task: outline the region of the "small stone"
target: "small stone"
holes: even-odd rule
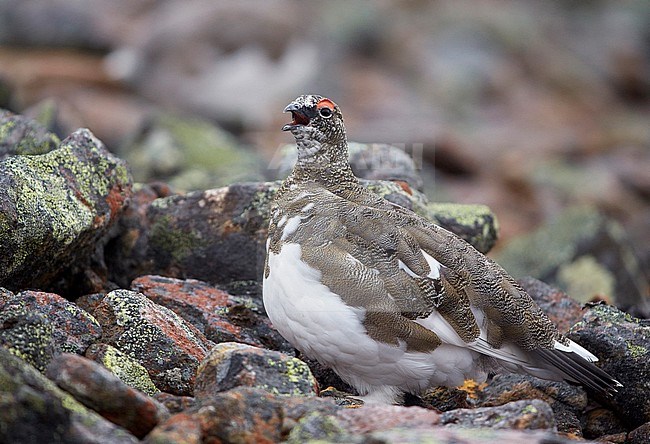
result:
[[[575,325],[567,336],[583,346],[599,358],[599,366],[623,384],[616,394],[608,402],[622,418],[632,426],[637,427],[650,421],[650,326],[646,320],[637,319],[611,306],[597,304],[587,309],[581,322]]]
[[[448,387],[436,387],[426,391],[422,396],[422,400],[425,406],[434,408],[439,411],[444,412],[457,409],[465,409],[470,408],[470,404],[468,401],[468,392],[456,388]]]
[[[213,344],[196,329],[170,310],[154,303],[141,294],[126,290],[115,290],[106,295],[92,313],[103,328],[102,342],[109,344],[133,358],[146,368],[157,388],[163,391],[179,395],[192,395],[197,368]]]
[[[144,437],[157,423],[166,418],[169,414],[163,406],[143,393],[128,386],[107,369],[94,361],[72,354],[65,353],[55,357],[49,365],[45,374],[62,389],[69,393],[82,404],[98,413],[110,421],[128,430],[138,438]]]
[[[595,439],[605,435],[615,435],[626,431],[624,426],[613,411],[603,408],[596,408],[589,411],[583,416],[583,433],[585,438],[590,439]]]
[[[330,442],[351,442],[351,437],[342,427],[337,419],[330,415],[325,415],[320,412],[314,412],[304,416],[292,427],[287,439],[287,443],[292,444],[300,444],[313,441]]]
[[[467,429],[459,428],[435,427],[431,428],[415,429],[397,428],[373,432],[363,436],[358,442],[377,444],[408,443],[465,444],[492,444],[496,443],[503,444],[575,444],[576,441],[561,437],[554,433],[549,431],[489,429],[485,428],[471,428]]]
[[[511,402],[497,407],[485,407],[473,409],[459,409],[441,413],[440,424],[462,427],[486,427],[492,429],[503,429],[532,430],[536,429],[555,430],[555,423],[552,409],[546,402],[539,400],[526,400]]]
[[[270,321],[264,314],[263,306],[255,299],[249,297],[232,295],[216,287],[200,281],[191,279],[183,280],[159,276],[142,276],[132,282],[131,288],[143,294],[156,303],[172,310],[203,333],[209,339],[216,343],[227,342],[238,342],[260,347],[292,353],[294,349],[271,325]]]
[[[198,419],[189,414],[183,413],[179,413],[174,415],[162,424],[157,427],[147,435],[143,442],[147,444],[199,444],[203,443],[201,424]]]
[[[294,357],[288,356],[282,353],[238,343],[231,342],[218,344],[211,351],[199,368],[195,386],[195,395],[198,401],[212,397],[216,393],[242,386],[261,388],[275,394],[288,395],[316,395],[316,385],[315,380],[307,364]]]
[[[160,392],[154,384],[145,368],[134,359],[114,347],[107,344],[99,343],[91,345],[85,352],[85,357],[101,364],[109,370],[123,382],[129,386],[152,396]]]
[[[163,392],[159,392],[152,397],[165,406],[169,412],[173,414],[182,412],[191,408],[196,405],[196,399],[193,397],[183,396],[179,396],[168,393]]]

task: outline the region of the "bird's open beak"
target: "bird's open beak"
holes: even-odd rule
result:
[[[299,126],[304,126],[309,124],[310,118],[307,114],[304,109],[299,107],[295,104],[291,102],[284,110],[284,112],[291,112],[292,116],[292,122],[283,126],[281,131],[289,131]]]

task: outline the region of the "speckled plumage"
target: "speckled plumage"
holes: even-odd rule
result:
[[[403,208],[389,202],[362,187],[348,164],[347,143],[341,110],[331,100],[315,95],[297,97],[285,110],[292,112],[293,121],[282,129],[293,133],[297,143],[298,160],[291,175],[284,181],[272,205],[264,280],[264,303],[270,318],[282,335],[303,352],[329,366],[370,400],[395,403],[403,391],[416,393],[432,385],[459,385],[465,378],[485,379],[487,369],[496,363],[511,370],[525,372],[549,379],[566,379],[578,382],[600,393],[612,392],[618,383],[593,364],[595,356],[561,335],[532,299],[501,267],[455,235]]]

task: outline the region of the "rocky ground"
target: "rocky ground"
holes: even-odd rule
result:
[[[301,356],[274,330],[262,308],[260,285],[269,204],[279,182],[251,182],[176,195],[164,184],[135,184],[124,161],[115,156],[88,130],[77,130],[62,141],[33,120],[4,111],[0,118],[0,355],[0,442],[149,442],[153,443],[264,442],[420,442],[434,438],[439,442],[567,442],[581,438],[617,443],[643,443],[650,439],[650,324],[611,305],[592,303],[584,307],[561,291],[532,277],[519,281],[563,331],[598,355],[602,367],[625,385],[611,400],[594,399],[580,387],[521,375],[499,374],[480,386],[468,381],[462,388],[436,388],[418,397],[407,398],[407,406],[362,406],[341,397],[340,391],[351,391],[333,372]],[[458,234],[486,253],[496,241],[496,221],[487,206],[432,204],[417,189],[419,179],[411,162],[389,171],[365,167],[364,185],[386,198],[407,207]],[[616,237],[597,220],[582,236],[598,245],[599,255],[626,255]],[[352,158],[355,165],[377,151],[374,146],[356,145]],[[571,240],[565,261],[589,249],[589,242]]]
[[[565,442],[579,440],[632,444],[650,442],[650,126],[649,10],[647,1],[541,2],[534,0],[473,0],[338,2],[172,0],[143,2],[124,0],[4,0],[0,10],[0,442],[306,442]],[[506,267],[563,331],[598,355],[602,367],[626,385],[612,400],[595,399],[579,387],[516,375],[494,375],[486,385],[439,389],[406,400],[409,407],[359,407],[339,395],[351,391],[334,373],[299,354],[274,330],[263,310],[260,285],[269,203],[296,155],[280,128],[287,118],[279,112],[292,98],[307,91],[327,94],[343,108],[351,144],[352,168],[374,192],[451,230]]]

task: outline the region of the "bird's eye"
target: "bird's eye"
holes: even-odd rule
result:
[[[328,118],[332,116],[332,114],[333,114],[331,109],[327,107],[323,107],[319,109],[319,113],[321,117]]]

